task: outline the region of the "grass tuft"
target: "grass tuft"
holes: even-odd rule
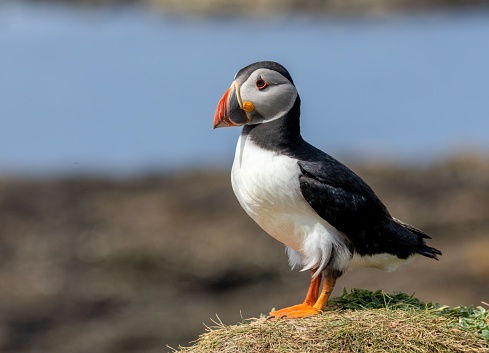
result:
[[[393,294],[386,294],[383,290],[378,290],[374,292],[367,290],[353,288],[349,293],[345,288],[343,291],[342,295],[331,299],[328,305],[328,310],[341,310],[348,309],[352,310],[371,309],[379,309],[383,308],[392,309],[417,309],[422,310],[434,307],[435,306],[431,303],[426,304],[412,295],[408,295],[404,293],[396,292]]]
[[[424,303],[412,295],[401,293],[387,294],[382,291],[371,292],[366,290],[352,289],[349,293],[345,289],[341,295],[331,299],[327,310],[320,315],[303,319],[268,321],[264,318],[246,320],[236,325],[225,325],[220,320],[212,322],[216,325],[206,328],[206,332],[191,347],[180,347],[175,352],[191,352],[195,353],[224,352],[256,353],[327,352],[335,353],[344,352],[374,353],[419,353],[423,352],[438,353],[458,352],[489,353],[489,311],[481,307],[440,307],[431,303]]]

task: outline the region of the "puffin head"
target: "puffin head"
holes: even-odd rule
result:
[[[264,123],[278,119],[284,116],[293,106],[298,97],[298,93],[289,72],[281,65],[275,62],[269,61],[264,61],[251,64],[238,71],[230,87],[224,94],[218,103],[213,122],[214,128],[236,126],[248,124],[252,125]]]

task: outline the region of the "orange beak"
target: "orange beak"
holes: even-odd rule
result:
[[[243,125],[248,122],[248,118],[245,111],[241,107],[239,96],[239,87],[237,83],[233,82],[231,86],[224,94],[220,100],[217,106],[214,118],[213,124],[214,128],[226,127],[239,126]]]

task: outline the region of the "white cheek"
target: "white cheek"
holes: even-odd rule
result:
[[[297,92],[295,88],[289,80],[279,73],[268,69],[258,69],[249,76],[240,86],[240,96],[242,102],[248,101],[252,102],[254,106],[254,110],[247,115],[251,119],[250,123],[253,124],[271,121],[279,118],[285,115],[293,106],[297,98]],[[266,88],[260,91],[256,86],[256,78],[261,77],[270,85]]]
[[[265,121],[269,121],[277,119],[283,116],[291,109],[295,102],[297,97],[297,93],[292,85],[282,85],[274,87],[265,98],[265,100],[259,101],[261,102],[254,107],[265,119]]]
[[[263,121],[259,122],[268,122],[279,118],[283,116],[291,109],[295,102],[297,97],[297,92],[292,84],[282,84],[280,85],[271,86],[265,91],[258,91],[255,87],[251,88],[247,85],[242,87],[241,97],[243,101],[249,100],[253,103],[255,108],[254,111],[249,114],[249,117],[263,116]]]

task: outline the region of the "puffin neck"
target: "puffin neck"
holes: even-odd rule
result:
[[[303,141],[300,132],[300,98],[298,95],[292,108],[281,118],[265,123],[244,126],[241,135],[249,138],[260,147],[269,150],[279,152],[284,152],[292,148],[294,148]]]

